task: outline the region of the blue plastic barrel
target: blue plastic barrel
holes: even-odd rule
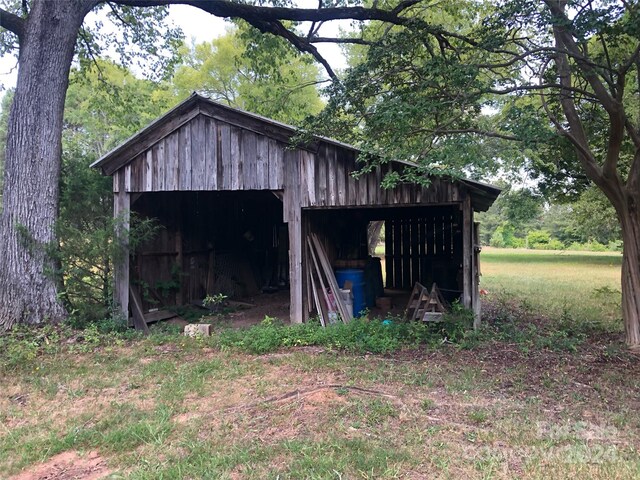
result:
[[[353,303],[353,311],[354,317],[357,316],[366,309],[365,287],[364,270],[360,269],[340,269],[336,271],[336,279],[340,288],[344,288],[345,281],[352,281]]]

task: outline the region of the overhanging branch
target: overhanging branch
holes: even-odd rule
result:
[[[24,19],[12,13],[0,8],[0,26],[12,32],[17,35],[20,40],[21,40],[24,34],[25,23]]]
[[[504,134],[497,132],[471,128],[465,129],[449,129],[439,130],[439,129],[427,131],[439,136],[445,135],[462,134],[468,133],[483,136],[485,137],[502,139],[512,141],[522,141],[522,139],[518,137],[512,135]]]

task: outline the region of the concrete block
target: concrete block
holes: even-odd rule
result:
[[[211,332],[211,324],[190,324],[185,326],[184,331],[184,335],[191,337],[206,336],[210,336]]]

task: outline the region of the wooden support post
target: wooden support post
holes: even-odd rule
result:
[[[178,289],[176,293],[176,305],[185,305],[185,290],[183,285],[184,271],[184,265],[183,244],[182,237],[181,226],[178,226],[176,231],[175,238],[175,246],[177,254],[176,258],[176,262],[178,273],[178,281],[179,285]]]
[[[473,283],[472,296],[472,302],[474,314],[474,329],[479,329],[481,322],[481,301],[479,291],[479,281],[480,273],[479,256],[481,248],[479,234],[480,225],[476,222],[472,222],[473,228],[473,260],[472,279]]]
[[[385,269],[386,273],[385,277],[386,283],[385,288],[393,288],[394,284],[394,262],[393,239],[394,230],[393,229],[393,220],[387,219],[385,222]]]
[[[300,189],[301,182],[300,177],[300,156],[298,151],[287,150],[284,154],[284,190],[283,207],[285,220],[288,224],[289,245],[290,319],[290,323],[302,323],[304,306],[303,299],[303,276],[302,265],[303,261],[302,240],[302,211],[300,198],[301,194]]]
[[[126,192],[124,188],[123,175],[114,176],[114,182],[119,181],[117,193],[114,193],[114,217],[117,222],[116,233],[116,241],[120,247],[119,254],[114,265],[114,300],[119,310],[126,320],[129,318],[129,284],[130,280],[129,275],[129,246],[128,241],[130,214],[130,193]]]
[[[473,255],[472,242],[473,214],[471,206],[471,200],[470,195],[466,192],[462,205],[463,223],[462,227],[463,243],[463,292],[462,301],[464,307],[472,309],[472,261]]]
[[[290,317],[291,323],[302,323],[303,319],[303,286],[302,263],[302,225],[300,216],[301,210],[299,207],[296,212],[292,212],[292,218],[290,218],[288,223],[289,241],[289,256],[290,278]]]

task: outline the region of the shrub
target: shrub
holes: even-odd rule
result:
[[[544,230],[533,230],[528,232],[527,237],[527,241],[529,248],[534,249],[545,249],[551,240],[551,236],[549,232]]]
[[[511,248],[524,248],[525,246],[525,241],[523,238],[513,237],[512,241],[511,242]]]
[[[426,324],[419,322],[406,322],[399,318],[386,321],[357,318],[346,324],[329,325],[325,329],[316,320],[300,325],[286,325],[275,319],[268,317],[258,325],[242,330],[225,330],[218,336],[211,337],[211,342],[222,348],[237,348],[255,354],[263,354],[285,347],[314,345],[357,353],[388,353],[406,347],[413,347],[424,344],[433,346],[448,341],[454,342],[462,340],[466,331],[472,323],[473,315],[461,307],[454,307],[451,313],[445,316],[445,322]]]
[[[515,236],[515,231],[514,226],[506,222],[497,227],[490,239],[490,245],[499,248],[520,248],[525,245],[523,241]]]
[[[496,229],[491,237],[490,242],[490,246],[498,248],[504,248],[505,244],[503,236],[503,230],[501,226]]]
[[[544,247],[544,249],[549,250],[564,250],[565,248],[564,244],[559,240],[555,239],[551,239],[548,244]]]
[[[622,251],[623,247],[623,243],[620,239],[615,241],[610,241],[607,245],[607,250],[611,251],[620,252]]]
[[[590,241],[584,244],[585,250],[589,251],[598,252],[603,252],[607,251],[607,247],[601,243],[597,241]]]
[[[611,242],[607,247],[603,244],[596,241],[589,241],[585,243],[581,243],[575,242],[570,245],[567,249],[574,251],[583,251],[604,252],[608,250],[621,251],[622,247],[622,242]],[[620,250],[615,250],[619,246]],[[613,244],[613,248],[609,247]]]

